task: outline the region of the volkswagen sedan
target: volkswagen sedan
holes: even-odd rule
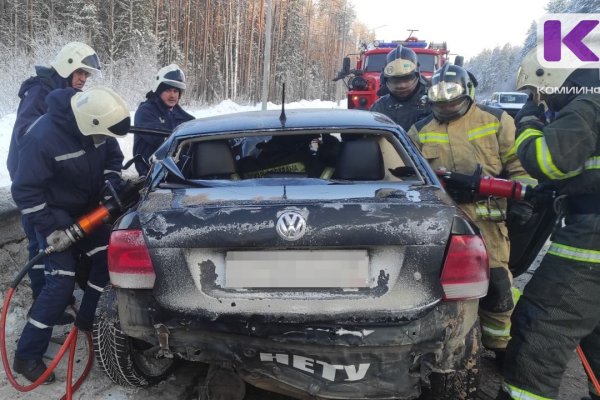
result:
[[[486,295],[489,277],[487,253],[477,230],[453,203],[428,165],[401,128],[382,114],[353,110],[304,110],[264,111],[212,117],[181,124],[156,153],[140,202],[115,223],[108,251],[111,285],[105,289],[97,312],[94,335],[96,354],[100,366],[118,384],[140,386],[165,380],[180,359],[210,364],[206,381],[201,383],[201,398],[243,399],[246,384],[299,399],[473,399],[479,376],[480,335],[477,316],[478,299]]]

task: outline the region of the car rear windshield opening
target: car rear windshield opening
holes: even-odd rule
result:
[[[330,132],[332,133],[320,133],[238,136],[220,139],[213,136],[209,141],[202,138],[188,139],[180,144],[174,156],[175,161],[183,176],[189,180],[236,180],[270,178],[314,178],[332,180],[336,179],[354,181],[400,181],[410,179],[421,179],[406,152],[398,150],[399,142],[394,144],[381,135],[364,135],[349,133]]]

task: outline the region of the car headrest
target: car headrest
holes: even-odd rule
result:
[[[355,140],[342,142],[340,148],[333,177],[337,179],[352,180],[382,180],[385,174],[382,154],[379,145],[376,141],[368,139],[359,139]]]
[[[235,163],[231,149],[227,141],[209,141],[205,142],[200,142],[196,144],[192,159],[192,167],[191,169],[192,179],[230,179],[232,174],[236,174],[236,168]]]

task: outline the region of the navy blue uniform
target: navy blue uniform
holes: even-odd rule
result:
[[[12,195],[22,214],[27,215],[36,231],[43,240],[43,247],[47,245],[45,238],[54,231],[64,229],[75,222],[76,218],[96,207],[100,199],[105,179],[119,180],[123,156],[115,139],[109,138],[97,146],[90,137],[83,136],[78,129],[70,104],[71,97],[77,92],[71,88],[52,91],[47,97],[48,113],[37,120],[21,140],[20,160],[12,184]],[[77,318],[78,322],[91,326],[96,306],[102,290],[109,280],[106,262],[106,252],[110,228],[105,226],[64,252],[50,254],[46,259],[45,272],[46,281],[31,310],[30,317],[18,343],[16,356],[22,359],[41,359],[50,339],[52,327],[67,305],[71,297],[75,281],[76,254],[85,254],[90,258],[92,265],[88,282]]]
[[[403,99],[399,99],[389,92],[375,102],[370,109],[370,111],[379,112],[387,116],[403,128],[407,132],[416,122],[427,117],[432,114],[431,105],[425,99],[427,95],[428,85],[421,77],[413,93],[409,98]]]
[[[165,130],[172,132],[176,127],[184,122],[189,121],[195,118],[186,112],[178,105],[171,110],[165,105],[158,95],[151,91],[147,95],[147,100],[141,103],[135,114],[134,123],[136,127]],[[147,135],[143,135],[135,134],[134,141],[133,152],[134,156],[140,154],[147,163],[149,158],[160,146],[164,142],[165,138]],[[144,162],[135,160],[135,168],[140,176],[145,176],[149,169]]]
[[[47,111],[45,100],[46,96],[54,89],[69,87],[69,80],[60,76],[54,69],[40,66],[36,66],[36,76],[31,77],[22,83],[18,95],[21,100],[18,107],[17,116],[13,130],[7,160],[7,168],[12,181],[18,165],[19,157],[20,140],[32,123]],[[32,226],[27,217],[23,215],[22,220],[23,228],[28,240],[29,260],[39,253],[39,241]],[[38,296],[44,283],[44,267],[42,263],[34,266],[28,272],[31,282],[32,295],[34,299]]]

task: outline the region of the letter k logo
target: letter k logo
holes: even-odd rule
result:
[[[599,20],[594,20],[586,19],[578,22],[563,38],[561,30],[562,27],[561,20],[548,20],[544,22],[544,33],[543,37],[544,49],[544,58],[546,61],[553,62],[561,61],[562,57],[561,50],[561,44],[563,44],[582,62],[594,62],[599,61],[599,57],[588,47],[582,41],[600,22]]]

